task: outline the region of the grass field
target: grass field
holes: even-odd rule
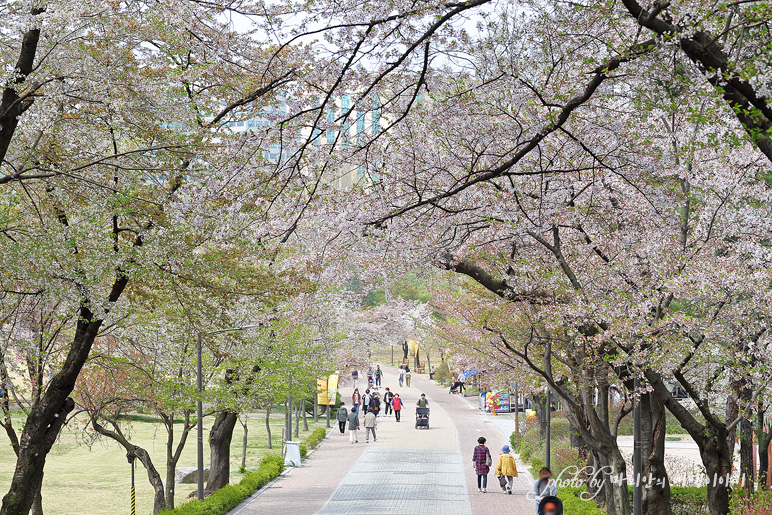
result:
[[[47,459],[42,493],[44,513],[48,515],[112,515],[129,513],[131,470],[122,448],[115,442],[103,438],[94,442],[85,437],[81,425],[77,420],[68,424]],[[147,421],[132,421],[130,430],[131,440],[148,450],[159,473],[165,479],[166,433],[161,424],[148,419]],[[248,419],[248,441],[246,457],[246,470],[254,470],[262,456],[269,452],[265,424],[263,415],[255,414]],[[151,514],[153,492],[143,467],[137,461],[136,478],[137,514]],[[6,493],[15,466],[15,456],[9,444],[0,447],[0,484],[3,488],[1,495]],[[243,426],[237,423],[231,447],[231,482],[236,483],[244,476],[239,471],[242,452]],[[195,429],[189,436],[178,467],[196,466],[196,438]],[[283,423],[283,414],[271,418],[274,452],[281,452],[281,438]],[[194,484],[177,485],[175,500],[178,506],[196,488]],[[317,426],[309,416],[309,430],[324,426],[324,419]],[[206,418],[204,424],[206,440],[212,418]],[[205,465],[209,464],[209,448],[205,441]],[[303,424],[301,419],[301,437],[309,433],[302,432]]]

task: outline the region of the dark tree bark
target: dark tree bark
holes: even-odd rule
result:
[[[409,348],[407,342],[408,341],[403,341],[402,345],[403,355],[403,360],[407,360],[409,357]]]
[[[133,459],[139,459],[146,470],[149,481],[154,490],[153,513],[156,514],[165,508],[165,495],[163,482],[159,473],[152,462],[150,456],[146,450],[138,446],[131,444],[122,432],[117,424],[108,420],[113,427],[113,431],[102,426],[95,418],[92,418],[92,425],[96,432],[117,442],[126,450],[129,457]]]
[[[755,474],[753,460],[753,422],[751,417],[744,417],[740,423],[739,429],[740,449],[740,464],[741,484],[745,488],[748,495],[753,495],[755,488]],[[743,387],[740,392],[740,400],[745,406],[751,401],[752,393],[750,388]]]
[[[729,449],[729,430],[726,422],[711,413],[689,383],[680,372],[675,373],[675,377],[688,393],[696,402],[706,420],[705,425],[698,422],[687,409],[682,406],[673,396],[667,388],[659,374],[651,370],[646,370],[645,375],[648,382],[653,388],[653,395],[678,419],[682,426],[690,435],[698,446],[701,458],[706,469],[708,506],[710,515],[726,515],[729,511],[729,497],[731,489],[729,483],[732,465],[732,455]]]
[[[237,413],[228,410],[219,412],[212,425],[209,436],[210,454],[210,466],[209,475],[205,491],[206,495],[209,495],[215,491],[229,484],[230,476],[230,450],[234,428],[235,428],[238,418]]]
[[[759,468],[759,490],[765,490],[769,488],[767,480],[769,468],[769,449],[772,442],[772,428],[769,428],[765,431],[764,415],[765,411],[763,401],[760,401],[757,410],[757,434],[758,446]]]
[[[542,439],[546,437],[547,414],[546,407],[546,393],[532,393],[531,398],[539,426],[539,432]]]
[[[175,489],[176,467],[186,443],[189,433],[197,424],[191,423],[190,412],[185,411],[184,423],[179,442],[175,446],[174,439],[174,413],[159,413],[163,421],[167,432],[166,453],[166,504],[165,509],[169,510],[174,508],[175,502]]]
[[[642,510],[645,515],[670,515],[671,511],[669,479],[664,465],[666,426],[666,412],[661,402],[655,397],[650,394],[645,394],[640,397],[641,413],[642,459],[642,478],[653,478],[652,483],[643,483],[642,498]]]
[[[272,436],[270,424],[270,418],[271,408],[269,405],[266,409],[265,419],[265,423],[267,434],[268,444],[268,448],[271,449],[273,448],[272,443]]]
[[[72,344],[60,371],[54,376],[39,401],[30,408],[19,443],[19,451],[15,470],[8,492],[3,499],[0,515],[28,515],[36,494],[41,488],[46,458],[70,412],[74,409],[75,404],[70,395],[80,372],[87,359],[103,320],[95,319],[88,306],[88,301],[83,301]],[[112,304],[120,297],[127,283],[127,278],[123,275],[114,283],[109,299]]]

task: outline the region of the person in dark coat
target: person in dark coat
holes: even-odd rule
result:
[[[345,434],[346,423],[348,419],[348,410],[345,406],[343,402],[341,402],[338,410],[336,414],[336,419],[338,422],[341,435]]]
[[[539,505],[539,515],[563,515],[563,506],[562,502],[558,497],[552,496],[544,496]]]
[[[487,476],[490,471],[490,465],[492,462],[492,458],[489,449],[484,445],[487,440],[483,437],[478,437],[478,444],[474,449],[472,461],[474,462],[475,471],[477,475],[478,492],[487,493]]]
[[[358,442],[358,436],[357,432],[360,428],[360,424],[357,412],[352,409],[348,416],[348,427],[350,438],[351,443],[353,444]]]

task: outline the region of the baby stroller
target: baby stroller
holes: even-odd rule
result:
[[[458,394],[460,393],[460,389],[463,385],[463,383],[459,381],[456,381],[451,385],[449,393],[452,394]]]
[[[372,388],[374,384],[372,371],[368,371],[367,373],[368,387]]]
[[[427,429],[429,429],[429,408],[416,407],[416,417],[415,428],[417,429],[420,427]]]

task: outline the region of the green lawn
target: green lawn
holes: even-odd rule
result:
[[[75,420],[68,425],[47,459],[42,493],[44,512],[48,515],[112,515],[130,512],[130,499],[131,471],[123,449],[114,441],[102,438],[93,443],[84,435],[82,421]],[[149,421],[131,423],[131,440],[149,451],[161,476],[165,479],[166,433],[162,425]],[[248,440],[246,460],[247,471],[257,468],[260,458],[268,452],[264,415],[255,414],[248,422]],[[137,461],[136,478],[137,514],[152,514],[152,490],[143,467]],[[244,476],[238,471],[241,461],[243,430],[241,424],[237,424],[231,447],[231,482],[236,483]],[[15,457],[9,444],[0,447],[0,485],[9,486],[15,463]],[[178,466],[196,466],[196,437],[195,428],[189,437]],[[282,414],[271,418],[274,452],[281,452]],[[177,484],[176,503],[180,504],[197,486]],[[324,426],[324,419],[316,426],[309,417],[309,430]],[[205,465],[208,464],[209,453],[208,445],[205,441]],[[204,420],[205,438],[212,418]],[[302,431],[303,424],[301,419],[301,437],[307,434]],[[0,495],[6,494],[4,488]]]

